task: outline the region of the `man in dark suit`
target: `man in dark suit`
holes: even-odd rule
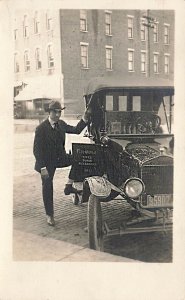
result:
[[[69,125],[60,119],[62,109],[60,102],[56,101],[52,101],[49,105],[49,117],[44,121],[36,128],[34,141],[33,152],[36,159],[35,170],[41,174],[42,184],[42,192],[44,205],[47,217],[47,221],[48,225],[53,226],[55,225],[54,217],[53,200],[53,179],[55,172],[56,168],[60,168],[68,166],[72,164],[72,156],[66,153],[65,148],[65,133],[80,134],[82,130],[86,127],[88,122],[89,114],[88,108],[81,119],[76,126]],[[64,192],[67,195],[76,191],[72,186],[73,179],[74,175],[74,169],[72,166],[69,176],[69,180],[65,187]]]

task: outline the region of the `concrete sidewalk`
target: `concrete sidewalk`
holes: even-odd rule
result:
[[[67,262],[128,262],[137,262],[134,260],[114,255],[103,252],[96,251],[76,245],[62,241],[56,240],[51,238],[38,236],[38,235],[18,230],[14,230],[13,236],[14,240],[14,246],[13,259],[16,261],[51,261],[60,262],[58,261]]]

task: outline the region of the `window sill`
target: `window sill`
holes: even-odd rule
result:
[[[80,30],[80,32],[84,33],[88,33],[88,31],[86,30]]]
[[[167,43],[164,43],[165,46],[169,46],[171,44]]]
[[[105,36],[110,37],[112,37],[112,34],[105,34]]]
[[[128,40],[133,40],[135,38],[131,37],[128,37]]]
[[[87,67],[81,67],[82,70],[89,70],[91,68]]]
[[[135,72],[135,70],[128,70],[128,72],[132,72],[131,73]]]
[[[109,71],[113,71],[113,69],[106,69],[106,71],[111,72]]]

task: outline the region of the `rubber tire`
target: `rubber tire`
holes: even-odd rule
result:
[[[79,203],[79,198],[78,194],[72,194],[72,201],[74,205],[78,205]]]
[[[102,217],[101,204],[99,199],[95,196],[91,194],[89,198],[88,205],[88,210],[87,221],[88,227],[89,241],[89,245],[90,249],[99,250],[97,251],[102,251],[104,250],[103,237]]]

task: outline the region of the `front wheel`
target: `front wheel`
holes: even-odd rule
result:
[[[87,218],[88,228],[89,240],[89,244],[90,248],[96,250],[103,251],[103,234],[102,217],[101,204],[99,199],[95,196],[91,194],[89,198],[88,205],[88,214]]]

